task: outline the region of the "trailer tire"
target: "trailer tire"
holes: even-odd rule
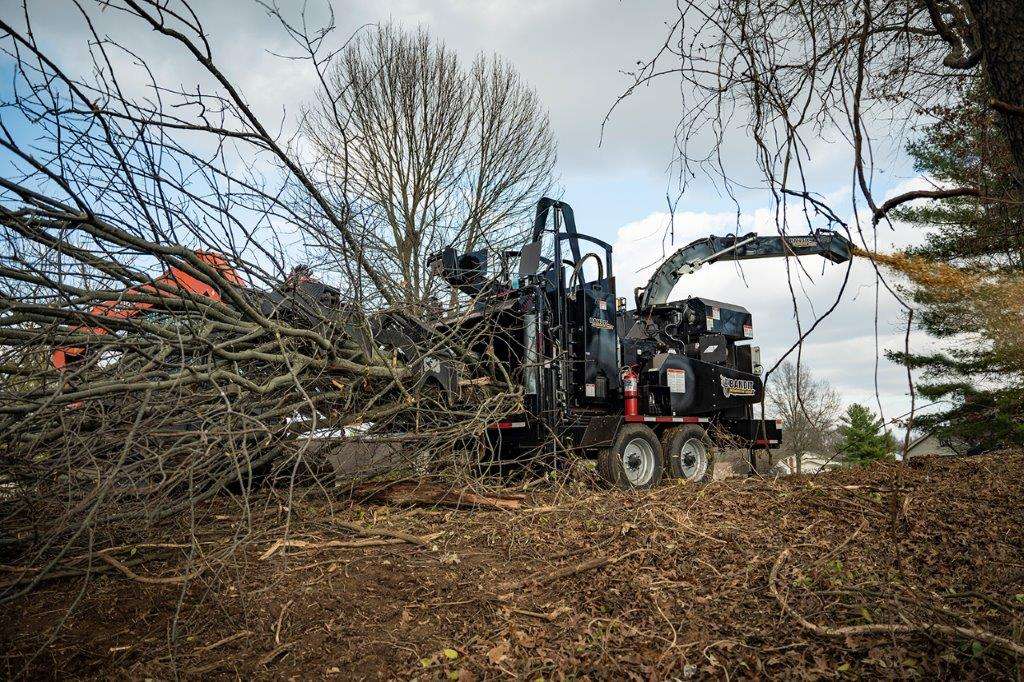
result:
[[[707,483],[713,479],[716,459],[716,450],[710,437],[703,427],[692,424],[666,430],[662,435],[662,442],[670,476],[674,478],[681,478],[692,483]]]
[[[610,446],[599,451],[597,463],[597,473],[607,484],[623,489],[644,489],[656,486],[660,483],[664,468],[664,462],[661,443],[651,429],[641,424],[629,424],[621,428]]]

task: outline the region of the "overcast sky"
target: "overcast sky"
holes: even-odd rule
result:
[[[619,295],[626,295],[643,282],[661,255],[698,237],[736,231],[736,208],[714,181],[698,178],[677,207],[674,245],[665,241],[673,130],[680,110],[679,84],[670,78],[643,89],[616,109],[599,146],[602,118],[630,81],[622,72],[656,51],[673,16],[674,2],[661,0],[360,0],[333,2],[340,40],[363,24],[390,20],[411,27],[422,25],[468,60],[479,51],[498,53],[508,59],[534,88],[549,112],[559,144],[558,193],[575,208],[579,228],[615,244]],[[862,401],[876,408],[876,387],[887,418],[909,409],[905,371],[879,357],[880,349],[903,347],[904,324],[898,303],[886,291],[876,292],[875,272],[865,263],[855,263],[841,303],[804,345],[803,358],[813,371],[835,384],[846,402]],[[792,262],[790,279],[783,260],[757,261],[740,269],[724,264],[708,267],[680,283],[673,296],[699,295],[746,306],[754,315],[755,336],[768,366],[798,337],[789,281],[798,295],[800,322],[805,328],[836,299],[847,268],[803,258],[804,275]],[[306,65],[274,55],[296,53],[277,24],[249,0],[194,2],[209,32],[217,60],[265,120],[287,122],[310,97],[316,82]],[[809,140],[811,187],[842,209],[849,206],[850,165],[846,147],[836,138]],[[82,60],[84,35],[68,1],[35,2],[35,31],[67,60]],[[740,229],[773,233],[767,192],[755,186],[742,193]],[[876,150],[885,173],[877,178],[877,187],[890,190],[918,182],[904,155],[886,149],[883,139]],[[753,156],[745,130],[729,132],[725,149],[727,167],[752,181]],[[880,231],[877,242],[882,250],[915,242],[920,236],[911,228]],[[194,77],[191,65],[157,58],[155,68],[185,84]],[[0,0],[5,18],[13,17],[19,2]],[[103,30],[117,31],[117,17],[103,16]],[[161,55],[158,38],[142,40],[155,55]]]

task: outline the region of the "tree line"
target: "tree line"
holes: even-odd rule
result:
[[[815,376],[807,366],[786,361],[782,364],[767,386],[766,401],[771,414],[783,422],[783,441],[775,459],[791,460],[793,464],[791,473],[816,473],[820,467],[831,465],[865,465],[882,459],[894,459],[900,448],[891,430],[868,406],[853,402],[844,408],[838,393],[826,379]],[[814,460],[809,471],[804,463],[809,460]]]

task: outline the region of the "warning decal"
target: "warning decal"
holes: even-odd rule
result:
[[[674,369],[670,368],[666,370],[667,378],[667,382],[670,393],[685,393],[686,389],[686,374],[684,369]]]

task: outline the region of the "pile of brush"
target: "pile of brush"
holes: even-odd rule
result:
[[[309,281],[258,279],[259,272],[240,260],[234,268],[214,267],[193,251],[125,236],[96,219],[101,247],[121,246],[119,255],[105,260],[61,246],[70,257],[54,272],[43,259],[24,266],[21,279],[35,278],[34,290],[7,297],[0,318],[0,478],[4,491],[4,538],[8,551],[36,566],[101,538],[152,537],[155,524],[187,514],[197,503],[228,490],[244,505],[251,489],[270,480],[287,491],[297,483],[329,491],[336,482],[331,453],[354,442],[373,444],[366,454],[390,442],[389,469],[395,472],[426,466],[452,473],[478,456],[483,430],[519,408],[519,395],[506,377],[494,376],[479,349],[487,347],[487,326],[477,327],[472,337],[435,319],[427,323],[411,310],[366,310],[337,289]],[[51,232],[38,227],[39,215],[5,216],[4,228],[43,242]],[[88,267],[106,276],[102,287],[80,275]]]

